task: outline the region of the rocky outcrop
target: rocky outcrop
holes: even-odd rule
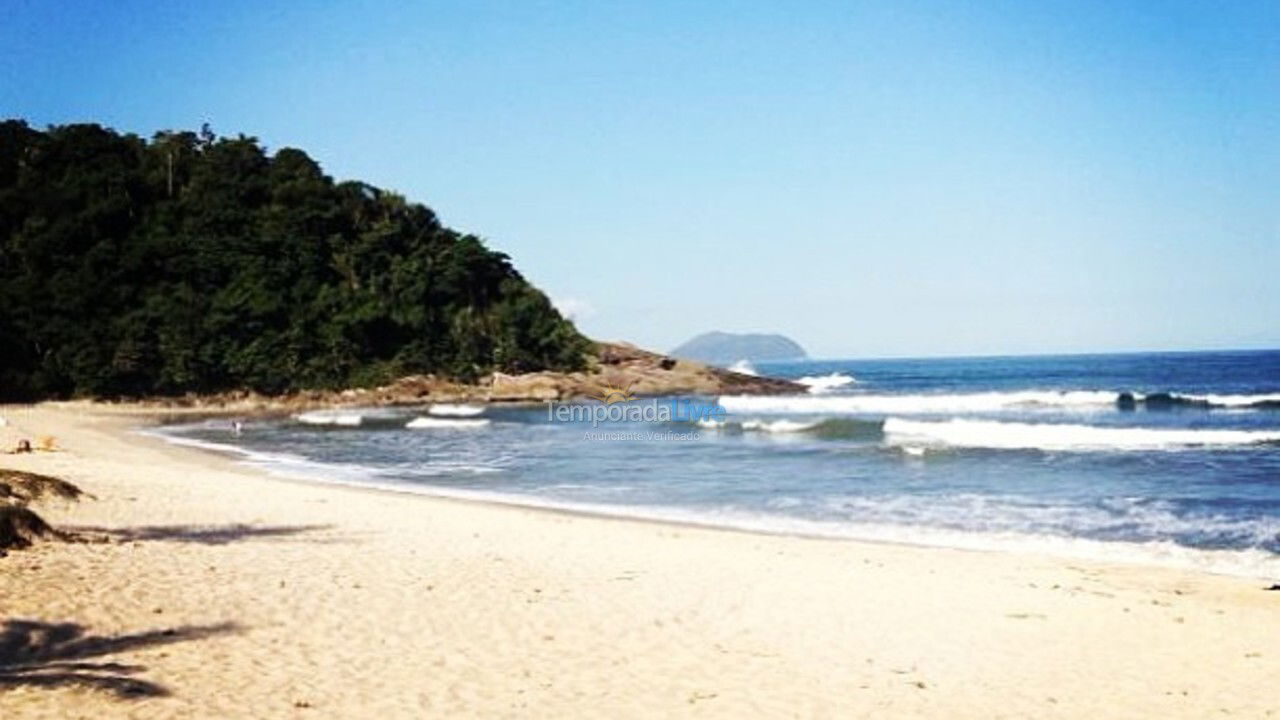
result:
[[[804,387],[785,380],[747,375],[646,351],[626,343],[601,343],[599,347],[595,365],[587,371],[571,373],[534,373],[519,375],[495,374],[487,378],[488,392],[486,399],[493,401],[552,400],[599,395],[603,386],[625,389],[637,396],[692,394],[712,395],[721,394],[779,394],[805,391]]]
[[[218,395],[152,399],[143,403],[159,407],[243,411],[295,410],[323,406],[352,406],[411,405],[435,402],[538,402],[597,396],[604,386],[626,389],[636,396],[803,393],[806,387],[786,380],[742,374],[696,362],[653,353],[627,343],[597,343],[595,356],[587,370],[572,373],[540,372],[517,374],[493,373],[474,383],[464,383],[431,375],[407,376],[383,387],[327,391],[309,391],[280,396],[265,396],[250,392],[223,393]]]
[[[739,373],[694,361],[674,358],[646,351],[626,343],[603,344],[599,356],[599,366],[591,376],[584,379],[587,384],[594,385],[609,377],[614,378],[610,382],[616,386],[619,379],[626,383],[634,383],[632,390],[639,395],[704,394],[781,394],[805,392],[807,388],[791,381]],[[590,394],[579,391],[575,395]]]

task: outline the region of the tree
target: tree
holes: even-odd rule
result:
[[[589,343],[519,274],[505,255],[489,250],[479,238],[445,228],[429,208],[360,182],[335,183],[304,151],[287,147],[271,155],[253,137],[216,137],[206,125],[200,132],[159,132],[148,141],[90,124],[34,130],[17,120],[0,123],[0,388],[3,399],[77,395],[110,396],[205,392],[244,388],[273,392],[384,382],[405,373],[434,372],[468,379],[489,371],[568,370],[582,367]]]

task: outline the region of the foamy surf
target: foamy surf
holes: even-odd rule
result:
[[[363,416],[357,413],[326,411],[312,411],[294,415],[293,419],[303,424],[325,426],[357,427],[363,423]]]
[[[1141,406],[1148,409],[1207,408],[1232,409],[1280,409],[1280,393],[1227,395],[1223,394],[1139,393],[1084,390],[1063,391],[1033,390],[995,392],[907,394],[847,394],[813,397],[838,387],[829,376],[815,378],[801,378],[798,382],[810,385],[809,395],[759,396],[728,395],[719,397],[719,403],[730,412],[755,413],[834,414],[843,413],[922,414],[984,412],[1024,409],[1073,409],[1083,411],[1097,411],[1124,408],[1126,402],[1134,408]]]
[[[730,413],[842,414],[861,413],[896,414],[997,411],[1010,409],[1044,407],[1067,407],[1104,409],[1115,406],[1118,394],[1111,392],[1085,391],[1018,391],[957,394],[883,395],[877,394],[762,396],[729,395],[720,397],[719,402]]]
[[[771,433],[798,433],[810,430],[818,426],[818,421],[803,422],[783,419],[773,421],[751,420],[742,422],[741,426],[744,431],[753,431]]]
[[[236,453],[249,463],[278,476],[406,493],[704,526],[765,533],[988,551],[1039,553],[1060,557],[1196,570],[1270,580],[1280,576],[1280,555],[1259,548],[1211,549],[1189,547],[1169,540],[1105,540],[1071,535],[1072,530],[1099,531],[1117,523],[1152,536],[1206,532],[1247,536],[1254,543],[1276,535],[1276,522],[1207,518],[1185,518],[1157,503],[1151,508],[1138,499],[1113,502],[1112,512],[1026,505],[997,497],[965,496],[873,498],[854,495],[807,498],[780,496],[769,504],[786,512],[720,507],[697,508],[647,504],[635,505],[585,501],[534,492],[499,491],[396,481],[371,468],[309,461],[289,454],[251,451],[232,445],[197,440],[172,434],[173,429],[142,431],[177,444]],[[847,518],[820,519],[787,514],[815,502]],[[995,511],[987,531],[945,526],[958,518],[981,519]],[[453,465],[443,474],[499,472],[500,468]],[[605,487],[613,494],[631,487]],[[565,490],[563,482],[547,488]],[[589,486],[576,482],[577,490]]]
[[[402,483],[393,479],[407,470],[401,467],[393,469],[372,464],[325,461],[315,460],[296,453],[252,449],[232,442],[220,442],[187,436],[182,433],[213,427],[222,430],[221,423],[195,423],[152,429],[137,430],[137,434],[160,438],[168,443],[232,456],[273,476],[298,480],[306,480],[362,487],[374,487],[403,490]],[[442,459],[437,459],[428,464],[415,464],[408,471],[413,477],[426,478],[461,474],[478,475],[502,472],[501,465]]]
[[[1057,557],[1186,569],[1269,580],[1280,577],[1280,556],[1259,548],[1215,549],[1194,548],[1165,540],[1133,541],[1105,540],[1048,533],[1008,529],[979,531],[880,521],[824,520],[767,512],[755,512],[732,508],[698,508],[661,505],[627,505],[603,502],[580,501],[530,492],[515,492],[397,482],[370,478],[354,482],[339,476],[310,473],[305,477],[324,482],[415,494],[584,513],[601,516],[638,519],[773,534],[972,550],[1043,554]],[[299,478],[296,472],[285,472],[279,474]]]
[[[231,443],[218,442],[183,436],[177,433],[194,426],[188,425],[152,430],[138,430],[139,434],[160,438],[172,444],[218,453],[224,453],[238,458],[246,464],[261,469],[271,475],[296,479],[322,479],[341,482],[366,480],[379,474],[377,469],[360,464],[316,461],[294,453],[256,450]]]
[[[756,418],[745,420],[720,420],[704,419],[696,421],[694,425],[703,429],[730,432],[757,432],[781,434],[810,434],[816,437],[831,440],[854,440],[866,441],[879,440],[882,436],[881,428],[882,420],[861,420],[849,418],[825,418],[800,420],[784,419],[768,420]]]
[[[1252,578],[1273,579],[1280,576],[1280,556],[1259,548],[1229,549],[1192,548],[1165,540],[1134,541],[1106,540],[1024,530],[980,531],[881,521],[824,520],[767,512],[755,512],[734,508],[694,508],[657,505],[621,505],[603,502],[580,501],[542,495],[460,488],[423,486],[420,490],[423,494],[519,506],[571,511],[610,517],[630,518],[771,534],[862,541],[928,547],[1043,554],[1058,557],[1194,570]]]
[[[892,521],[888,518],[906,512],[938,511],[935,499],[903,506],[900,499],[867,513],[880,519],[848,520],[823,520],[769,512],[756,512],[727,508],[699,508],[653,505],[627,505],[573,500],[527,492],[506,492],[396,481],[371,468],[309,461],[293,455],[250,451],[233,445],[198,440],[173,434],[180,427],[161,430],[139,431],[181,445],[235,453],[247,462],[277,476],[359,487],[370,487],[389,491],[641,519],[778,534],[978,550],[1041,553],[1061,557],[1191,569],[1252,578],[1273,579],[1280,576],[1280,555],[1256,548],[1214,550],[1189,547],[1165,540],[1139,541],[1111,541],[1010,529],[983,532]],[[1148,512],[1140,521],[1145,524],[1177,522],[1177,517]],[[494,473],[500,469],[485,467],[451,467],[448,472]],[[803,506],[803,501],[783,496],[774,504],[787,507]],[[829,498],[844,513],[851,498]],[[926,516],[915,518],[919,523],[935,522],[939,519]],[[974,498],[976,510],[984,507],[984,498]],[[859,501],[871,507],[877,503],[869,498]],[[1254,534],[1266,534],[1265,527]]]
[[[1275,405],[1280,405],[1280,393],[1263,393],[1261,394],[1224,394],[1190,395],[1179,396],[1198,402],[1204,402],[1210,405],[1227,408],[1240,408],[1259,407]]]
[[[1014,449],[1034,449],[1056,451],[1108,450],[1159,450],[1198,447],[1228,447],[1280,442],[1280,431],[1229,430],[1223,429],[1183,429],[1091,426],[1070,424],[1001,422],[982,420],[954,419],[943,421],[911,420],[891,417],[884,422],[883,430],[887,444],[916,446],[927,445],[961,448]]]
[[[804,376],[795,381],[800,384],[808,387],[810,393],[817,394],[829,392],[856,382],[852,376],[834,372],[826,375],[816,376]]]
[[[1280,354],[1240,355],[920,361],[825,364],[820,372],[796,364],[792,376],[840,373],[859,379],[828,393],[798,392],[792,397],[747,399],[719,422],[638,423],[632,428],[662,436],[652,442],[586,443],[582,423],[550,422],[543,408],[503,407],[501,419],[482,430],[404,428],[416,416],[448,421],[488,418],[494,409],[473,417],[431,415],[428,403],[419,408],[332,407],[314,410],[363,416],[359,433],[280,419],[250,419],[239,436],[224,418],[182,432],[193,439],[238,445],[256,453],[243,458],[274,473],[419,491],[748,529],[955,546],[1060,552],[1235,572],[1267,566],[1280,578],[1280,489],[1274,483],[1280,448],[1280,415],[1259,404],[1276,399]]]
[[[437,403],[431,406],[428,411],[428,415],[443,417],[475,417],[484,413],[485,409],[484,405],[465,404]]]
[[[404,428],[413,429],[476,429],[490,425],[490,420],[483,418],[453,418],[431,417],[418,417],[405,424]]]

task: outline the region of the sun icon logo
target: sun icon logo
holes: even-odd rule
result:
[[[635,383],[634,381],[625,387],[605,383],[598,386],[599,392],[588,396],[600,401],[606,405],[611,405],[617,403],[622,403],[631,401],[634,397],[631,388]]]

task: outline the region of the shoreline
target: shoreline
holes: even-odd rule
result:
[[[187,438],[162,432],[167,423],[162,420],[151,425],[128,428],[127,432],[174,446],[221,458],[237,467],[257,472],[268,479],[421,497],[503,508],[515,508],[610,520],[617,520],[756,535],[893,546],[1046,557],[1065,560],[1203,573],[1270,584],[1280,577],[1280,558],[1260,550],[1218,550],[1181,546],[1167,541],[1148,543],[1098,540],[1073,536],[1055,536],[1020,533],[976,533],[925,527],[881,526],[864,527],[790,517],[763,518],[725,517],[710,519],[677,507],[616,505],[543,499],[534,496],[441,487],[428,483],[389,480],[345,479],[333,473],[340,466],[299,458],[303,468],[273,467],[270,460],[254,460],[260,453],[231,444]],[[908,532],[921,535],[917,540],[894,536]],[[257,417],[273,417],[277,413],[261,413]]]
[[[117,642],[101,659],[144,669],[115,675],[163,686],[164,694],[121,697],[77,683],[54,687],[9,683],[0,659],[0,702],[17,716],[172,717],[206,715],[278,717],[439,714],[453,716],[844,716],[877,712],[909,717],[1080,716],[1101,715],[1200,717],[1226,709],[1249,717],[1280,710],[1274,683],[1280,657],[1269,645],[1280,630],[1279,597],[1244,579],[1198,572],[1021,554],[791,536],[573,513],[439,497],[268,476],[260,469],[130,432],[141,413],[104,413],[81,407],[0,408],[12,424],[0,431],[6,444],[16,431],[57,435],[64,452],[6,457],[3,466],[63,476],[99,498],[73,506],[36,507],[54,526],[98,529],[114,538],[109,544],[42,544],[0,560],[0,595],[5,622],[72,623],[89,637],[133,638],[155,629],[177,629],[155,648]]]

